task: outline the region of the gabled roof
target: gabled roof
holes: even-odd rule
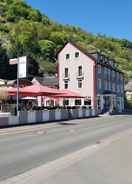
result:
[[[57,55],[63,50],[68,43],[72,45],[79,50],[88,57],[90,58],[97,63],[98,63],[99,60],[99,56],[102,56],[106,58],[111,61],[115,62],[115,60],[113,59],[111,59],[106,56],[105,55],[98,52],[97,51],[91,52],[87,49],[86,49],[83,47],[73,42],[67,42],[57,53]],[[108,67],[118,72],[123,74],[123,72],[122,72],[117,68],[115,68],[107,64],[103,63],[99,63],[100,64],[104,66],[104,67]]]
[[[89,57],[94,61],[96,61],[96,59],[95,55],[99,54],[98,53],[98,52],[89,53],[89,51],[88,50],[73,42],[67,42],[57,53],[57,55],[64,49],[67,44],[71,44],[72,45],[83,53],[87,56]]]
[[[54,75],[51,76],[47,75],[48,76],[40,77],[36,77],[31,81],[35,84],[37,84],[38,83],[46,86],[55,87],[56,86],[57,87],[59,83],[57,77]]]

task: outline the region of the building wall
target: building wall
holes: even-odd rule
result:
[[[75,46],[70,43],[68,43],[60,52],[58,55],[58,59],[59,67],[58,65],[59,87],[60,89],[64,89],[64,82],[67,81],[68,83],[68,88],[69,90],[78,91],[81,95],[82,96],[86,96],[86,98],[90,99],[91,97],[91,104],[93,108],[98,107],[97,102],[98,104],[98,96],[100,96],[101,102],[101,106],[103,109],[104,100],[102,96],[109,94],[108,96],[110,97],[112,106],[112,108],[115,103],[115,105],[121,112],[124,108],[124,81],[122,73],[120,73],[116,67],[115,63],[104,56],[100,55],[97,54],[96,61],[87,55],[81,51]],[[82,65],[82,74],[83,72],[82,78],[83,86],[82,88],[78,88],[78,67]],[[65,69],[66,68],[68,68],[69,72],[69,74],[67,78],[64,77]],[[75,57],[75,52],[79,52],[79,57]],[[71,104],[68,105],[74,105],[74,101],[72,100],[71,99]],[[67,60],[66,55],[69,54],[69,58]],[[101,88],[100,86],[99,81],[101,81]],[[81,104],[84,105],[84,102]],[[99,68],[101,68],[100,70],[99,72]]]
[[[109,91],[114,93],[120,96],[124,95],[124,82],[123,75],[120,73],[105,67],[101,65],[100,64],[101,70],[100,72],[99,65],[97,65],[96,70],[96,82],[97,80],[96,84],[97,94],[101,94],[105,91]],[[101,80],[101,87],[100,89],[99,80]],[[114,84],[114,89],[113,87]]]
[[[64,74],[65,68],[68,68],[69,72],[68,89],[70,90],[77,91],[83,96],[91,97],[92,101],[92,105],[93,107],[94,91],[94,77],[93,73],[94,69],[94,61],[90,58],[88,57],[84,54],[78,49],[71,44],[69,42],[59,54],[58,56],[59,66],[59,87],[60,89],[64,89]],[[78,78],[77,80],[78,74],[78,67],[81,66],[82,66],[82,74],[83,72],[82,79],[82,88],[78,88]],[[77,58],[75,57],[75,53],[78,52],[79,52],[79,57]],[[68,59],[66,59],[66,54],[70,54],[70,58]]]
[[[116,96],[115,100],[116,102],[116,106],[119,111],[125,110],[124,109],[124,81],[123,74],[119,72],[114,70],[115,69],[111,69],[108,67],[104,66],[100,64],[97,64],[96,67],[96,87],[97,95],[102,95],[106,93],[107,91],[112,94],[115,94]],[[103,108],[103,105],[102,106]]]

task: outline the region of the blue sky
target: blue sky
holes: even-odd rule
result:
[[[124,38],[128,39],[132,41],[132,0],[25,0],[31,5],[35,8],[40,10],[43,14],[44,13],[50,18],[58,22],[65,24],[70,24],[79,26],[88,32],[105,34],[109,36],[111,36],[119,38]]]

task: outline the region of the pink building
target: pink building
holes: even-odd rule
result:
[[[74,106],[75,105],[88,106],[92,108],[97,108],[101,112],[109,111],[115,109],[120,112],[124,110],[124,82],[123,75],[117,68],[117,67],[113,61],[98,53],[88,53],[88,51],[73,43],[68,42],[59,52],[58,55],[58,67],[59,89],[68,89],[77,92],[86,97],[83,99],[65,99],[64,102],[68,105]]]

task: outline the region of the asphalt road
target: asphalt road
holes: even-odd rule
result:
[[[76,120],[53,124],[52,126],[50,123],[50,128],[45,125],[41,126],[38,130],[37,127],[31,127],[31,131],[26,131],[26,128],[23,132],[18,129],[16,130],[18,131],[11,134],[7,132],[5,135],[3,134],[0,135],[0,181],[1,181],[25,172],[33,168],[35,168],[49,162],[81,149],[87,146],[94,144],[103,139],[105,139],[110,136],[128,129],[132,128],[132,115],[119,116],[103,117],[90,119]]]

